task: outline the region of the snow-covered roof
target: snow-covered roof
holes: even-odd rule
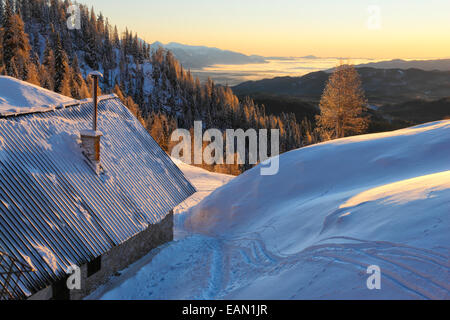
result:
[[[81,265],[101,255],[113,247],[122,243],[153,224],[160,222],[172,209],[196,191],[177,167],[117,97],[109,96],[99,102],[98,126],[103,134],[101,141],[101,163],[104,171],[97,176],[80,150],[80,131],[91,128],[93,103],[89,101],[63,106],[50,112],[38,112],[0,118],[0,169],[2,178],[0,182],[0,248],[34,267],[36,272],[26,275],[21,282],[22,292],[14,292],[18,296],[33,293],[64,276],[67,269],[72,264]],[[21,98],[18,94],[16,101],[29,101],[30,95]],[[65,99],[55,96],[55,101]]]
[[[21,81],[11,77],[5,76],[0,76],[0,116],[6,116],[14,114],[19,114],[35,112],[49,111],[55,109],[63,104],[73,102],[73,99],[64,96],[29,83]]]

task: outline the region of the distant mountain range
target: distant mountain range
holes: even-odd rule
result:
[[[408,61],[400,59],[393,59],[395,60],[377,62],[369,63],[365,64],[357,65],[357,67],[370,67],[382,69],[407,69],[414,68],[423,70],[428,71],[438,70],[439,71],[450,71],[450,59],[425,60],[416,60]]]
[[[397,103],[408,101],[414,99],[419,99],[432,100],[450,96],[450,71],[426,71],[418,69],[380,69],[365,67],[357,68],[362,80],[363,86],[370,103],[374,104]],[[306,100],[318,101],[322,94],[330,74],[324,71],[310,73],[301,77],[281,77],[256,81],[248,81],[233,87],[233,91],[240,96],[245,95],[266,94],[285,95],[305,98]]]
[[[186,69],[201,69],[215,65],[238,65],[262,63],[267,63],[272,60],[286,61],[299,58],[312,60],[325,59],[313,55],[309,55],[301,57],[294,57],[276,56],[266,57],[259,55],[247,55],[238,52],[211,47],[203,46],[197,46],[189,45],[173,42],[166,44],[156,41],[151,46],[153,51],[160,47],[170,50]],[[400,69],[405,70],[413,68],[428,71],[450,71],[450,59],[420,60],[410,60],[394,59],[394,60],[374,62],[356,65],[357,68],[394,69]],[[329,74],[333,69],[323,70]],[[209,75],[214,78],[214,74]]]
[[[265,57],[254,55],[249,56],[244,54],[227,50],[222,50],[217,48],[202,46],[193,46],[172,42],[168,44],[163,44],[160,42],[156,42],[152,44],[153,51],[160,46],[171,51],[174,55],[181,63],[185,68],[199,69],[218,64],[226,64],[237,65],[241,64],[264,63],[266,62]]]

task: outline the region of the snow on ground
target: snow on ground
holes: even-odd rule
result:
[[[184,236],[158,250],[142,260],[140,265],[126,272],[107,288],[99,291],[92,297],[106,299],[450,299],[450,121],[440,121],[393,132],[346,138],[293,151],[280,156],[280,172],[274,176],[260,176],[259,167],[249,171],[216,190],[194,207],[178,214],[177,228],[184,231]],[[367,267],[375,264],[381,268],[381,290],[368,290],[367,285]],[[193,180],[197,176],[184,164],[182,168]],[[203,172],[202,183],[206,186],[207,174]]]
[[[184,174],[194,187],[196,188],[197,192],[174,209],[175,217],[175,238],[177,239],[186,235],[186,230],[183,228],[184,220],[189,210],[200,202],[207,196],[216,189],[227,183],[235,177],[223,174],[213,173],[200,168],[188,165],[177,159],[172,158],[175,164],[182,170]]]
[[[7,76],[0,76],[0,115],[32,112],[39,111],[43,111],[55,108],[58,105],[72,101],[72,99],[42,88]]]

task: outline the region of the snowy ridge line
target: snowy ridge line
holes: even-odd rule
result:
[[[84,104],[93,102],[93,98],[89,98],[85,99],[79,100],[74,100],[62,103],[55,105],[51,105],[29,108],[29,111],[19,112],[8,112],[0,113],[0,119],[15,117],[32,114],[51,112],[57,110],[78,106]],[[111,94],[105,95],[98,97],[98,103],[109,100],[119,98],[115,93]]]

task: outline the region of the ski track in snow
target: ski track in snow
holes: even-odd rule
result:
[[[367,277],[365,271],[369,265],[381,265],[384,285],[389,282],[391,286],[396,287],[412,299],[449,299],[450,284],[429,276],[432,274],[443,274],[448,273],[450,266],[447,256],[439,252],[386,242],[367,241],[343,237],[326,240],[343,240],[351,243],[341,243],[333,242],[309,247],[298,253],[283,256],[268,250],[262,240],[255,233],[254,238],[220,239],[195,235],[170,244],[160,254],[167,250],[168,262],[165,256],[161,260],[156,259],[140,271],[137,277],[129,279],[125,285],[107,293],[102,299],[192,299],[205,300],[234,298],[235,290],[241,290],[261,277],[278,275],[290,270],[301,272],[304,264],[312,263],[325,266],[319,269],[309,278],[299,282],[297,292],[288,296],[277,297],[277,299],[290,299],[305,298],[301,293],[309,288],[314,291],[314,284],[321,276],[334,273],[337,265],[351,272],[360,274],[363,286]],[[180,291],[167,289],[173,285],[173,281],[177,281],[177,287],[184,289]],[[185,270],[195,270],[197,275],[202,275],[200,280]],[[415,267],[419,263],[421,270],[433,270],[425,275]],[[173,274],[180,274],[178,278],[173,278]],[[168,269],[166,264],[172,265]],[[186,296],[186,291],[191,293]],[[243,296],[248,299],[253,297]]]
[[[140,273],[151,277],[143,279],[139,277],[130,279],[126,286],[117,288],[102,297],[104,299],[195,299],[203,300],[236,298],[235,292],[237,289],[237,298],[254,298],[259,296],[239,296],[239,291],[256,281],[261,277],[279,275],[290,270],[302,272],[303,264],[324,265],[309,278],[297,283],[298,290],[290,295],[274,297],[278,299],[326,298],[328,297],[306,297],[301,293],[314,291],[315,282],[322,276],[334,273],[337,265],[351,272],[359,274],[363,286],[367,277],[365,271],[369,265],[378,265],[382,267],[383,285],[395,287],[403,293],[399,296],[414,299],[448,299],[450,291],[449,283],[429,276],[432,274],[448,274],[450,267],[449,252],[442,252],[383,241],[368,241],[346,237],[335,237],[323,240],[327,243],[309,247],[297,253],[286,255],[269,251],[257,232],[242,238],[225,239],[193,235],[172,243],[162,250],[172,251],[168,255],[171,259],[161,258],[164,264],[176,265],[169,268],[155,260],[150,263],[151,270],[142,269]],[[172,274],[186,274],[186,270],[194,270],[204,279],[200,281],[192,274],[173,279]],[[180,291],[167,289],[175,282],[184,289]],[[429,270],[426,275],[421,270]],[[123,291],[130,295],[122,295]],[[186,249],[190,250],[186,256]],[[346,242],[333,242],[337,240]],[[420,270],[416,268],[420,264]]]

